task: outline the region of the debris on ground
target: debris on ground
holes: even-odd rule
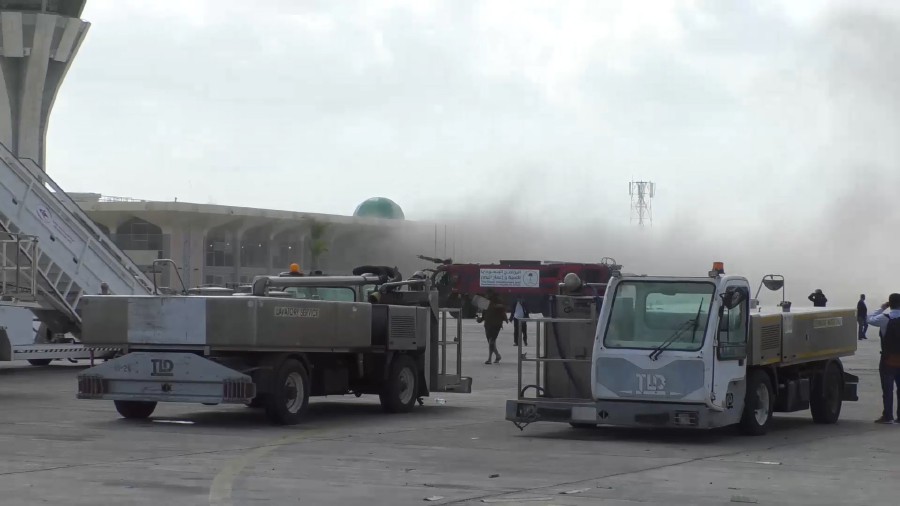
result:
[[[481,499],[482,503],[511,503],[534,502],[538,502],[549,501],[553,499],[550,497],[511,497],[507,498],[495,498]]]

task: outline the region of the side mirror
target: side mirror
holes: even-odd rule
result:
[[[724,307],[728,309],[732,309],[738,306],[746,299],[744,291],[735,287],[729,287],[725,292],[720,295]]]

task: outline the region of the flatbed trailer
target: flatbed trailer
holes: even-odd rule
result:
[[[385,275],[366,274],[350,276],[268,276],[255,278],[251,293],[230,295],[145,296],[87,296],[82,303],[83,341],[90,345],[120,346],[123,355],[78,374],[78,399],[113,400],[119,413],[126,418],[147,418],[159,402],[217,404],[240,403],[264,408],[268,418],[275,424],[295,424],[301,420],[310,396],[376,394],[387,412],[407,412],[433,391],[470,393],[472,379],[462,376],[459,362],[456,375],[446,373],[446,348],[462,345],[461,341],[450,343],[440,333],[437,293],[427,280],[393,281]]]
[[[767,432],[772,413],[810,410],[815,423],[837,423],[843,401],[857,401],[858,378],[846,372],[840,358],[853,355],[857,348],[855,309],[793,308],[785,301],[773,308],[762,308],[751,296],[746,278],[725,275],[722,268],[715,268],[707,278],[681,278],[614,275],[599,310],[592,339],[576,335],[576,345],[591,346],[590,361],[581,354],[582,375],[574,379],[546,375],[537,384],[531,397],[521,383],[517,399],[507,401],[506,418],[521,427],[539,421],[566,422],[576,427],[614,426],[631,427],[680,427],[702,429],[738,425],[745,433],[756,435]],[[768,275],[764,283],[772,290],[783,289],[783,277]],[[566,385],[586,385],[590,395],[573,396]],[[545,369],[554,365],[546,353],[532,359]]]

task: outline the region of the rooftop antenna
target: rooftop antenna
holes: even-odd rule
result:
[[[629,193],[631,197],[631,218],[632,224],[636,219],[639,226],[643,228],[646,225],[652,225],[652,199],[655,195],[655,184],[650,181],[633,181],[629,183]]]

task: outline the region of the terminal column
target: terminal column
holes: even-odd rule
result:
[[[58,90],[89,28],[89,23],[79,19],[86,0],[68,0],[64,2],[49,2],[45,0],[23,0],[12,3],[0,2],[0,94],[0,142],[18,157],[30,159],[45,169],[46,136],[50,113]]]

